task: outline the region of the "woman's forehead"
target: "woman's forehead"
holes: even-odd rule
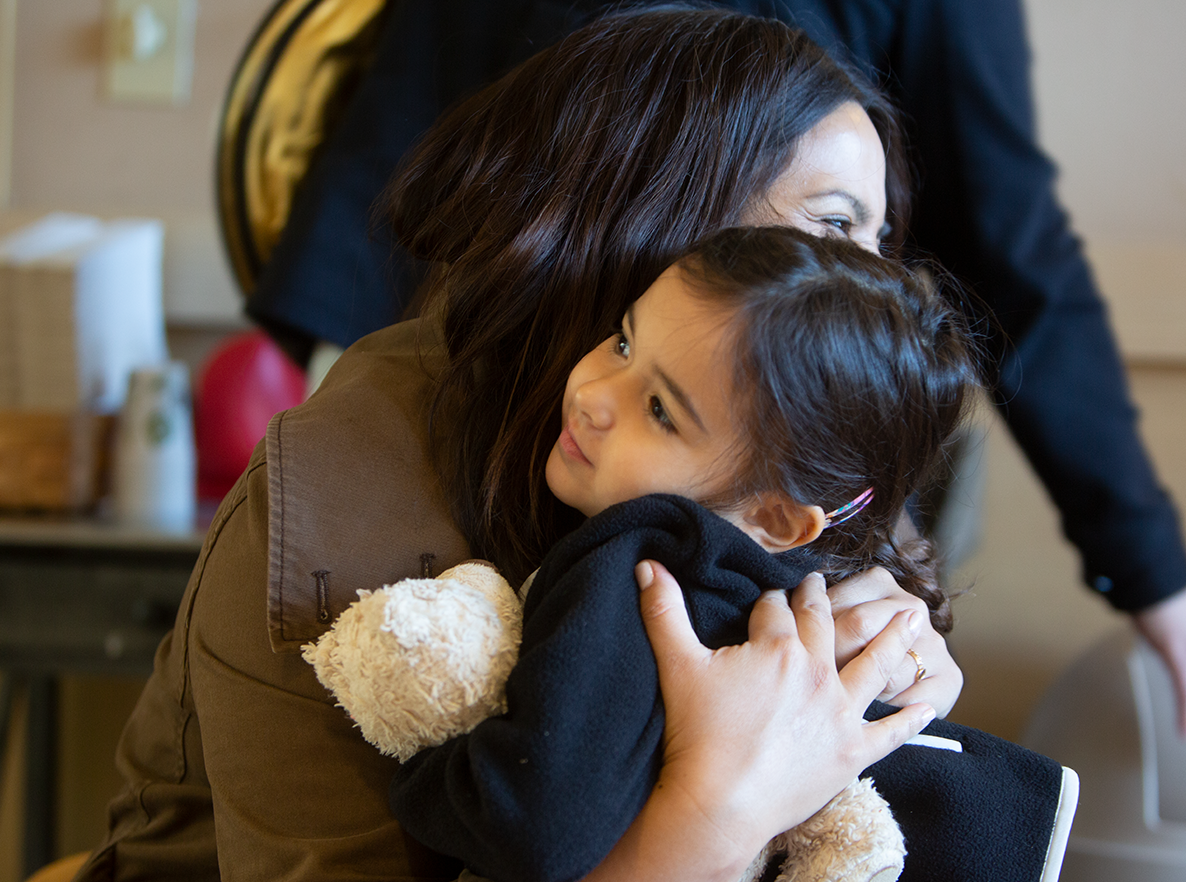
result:
[[[886,219],[886,162],[884,150],[875,127],[865,111],[854,102],[846,102],[827,115],[800,139],[790,166],[777,178],[764,197],[760,198],[746,220],[751,223],[787,223],[814,232],[799,222],[803,215],[814,216],[843,210],[855,227],[849,236],[874,251]],[[871,235],[871,242],[864,241]]]

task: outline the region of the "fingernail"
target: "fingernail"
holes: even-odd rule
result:
[[[923,721],[924,727],[934,720],[936,716],[936,712],[934,708],[928,706],[923,714]]]
[[[815,572],[810,572],[799,582],[799,587],[806,586],[809,582],[813,588],[818,581],[820,586],[826,591],[827,587],[822,574]],[[788,589],[787,594],[790,595],[790,589]]]
[[[916,635],[921,631],[923,621],[921,613],[912,610],[908,615],[908,627],[911,634]]]
[[[649,562],[644,561],[637,564],[635,570],[636,579],[641,590],[648,588],[653,584],[654,578],[654,571]]]

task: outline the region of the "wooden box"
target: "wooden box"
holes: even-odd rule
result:
[[[0,509],[66,512],[83,510],[92,507],[106,491],[114,417],[87,412],[64,413],[0,409]]]

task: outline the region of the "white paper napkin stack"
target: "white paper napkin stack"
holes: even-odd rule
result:
[[[0,408],[65,412],[83,410],[112,414],[122,407],[132,370],[167,361],[162,295],[163,223],[150,219],[124,219],[104,222],[84,215],[52,214],[0,240]]]

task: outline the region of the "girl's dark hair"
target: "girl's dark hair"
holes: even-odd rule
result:
[[[525,576],[554,542],[574,525],[573,513],[555,500],[544,484],[544,462],[559,432],[558,412],[567,375],[578,360],[609,334],[629,304],[690,245],[713,230],[739,224],[789,165],[800,137],[841,104],[854,100],[868,112],[887,152],[890,245],[901,240],[909,189],[896,114],[875,88],[786,24],[718,9],[664,8],[619,13],[597,20],[540,53],[442,117],[404,163],[389,188],[387,206],[397,237],[413,256],[433,263],[422,308],[441,320],[450,363],[439,380],[431,424],[439,471],[456,520],[475,554],[497,561],[512,581]]]
[[[800,503],[834,511],[872,487],[873,499],[858,514],[825,529],[809,547],[822,556],[824,574],[836,581],[874,566],[886,567],[904,588],[927,602],[937,631],[949,632],[952,619],[945,594],[939,589],[932,546],[922,539],[899,543],[894,534],[908,497],[923,488],[941,463],[946,444],[964,414],[979,373],[977,351],[963,315],[945,300],[927,276],[872,254],[842,238],[818,238],[785,226],[723,230],[706,238],[679,265],[695,294],[735,312],[730,320],[735,362],[733,380],[742,439],[728,469],[735,477],[726,492],[700,502],[713,509],[734,509],[758,492],[775,490]]]

